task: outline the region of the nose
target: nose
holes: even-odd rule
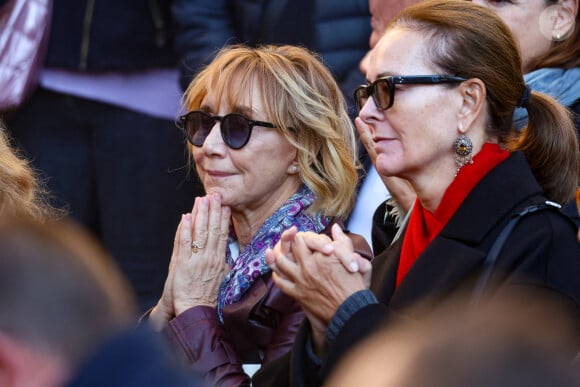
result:
[[[369,96],[361,108],[359,112],[359,116],[365,123],[369,123],[371,121],[376,120],[380,120],[384,115],[384,111],[378,108],[373,97]]]
[[[224,149],[225,149],[226,145],[223,140],[221,134],[221,124],[219,120],[215,120],[214,124],[204,142],[202,146],[203,150],[208,154],[223,153]]]

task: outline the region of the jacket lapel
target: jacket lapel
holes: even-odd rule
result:
[[[484,261],[490,246],[501,227],[524,201],[541,193],[541,189],[532,174],[523,155],[519,152],[515,152],[505,161],[492,170],[472,191],[445,227],[418,258],[396,290],[395,284],[402,243],[402,237],[373,261],[373,277],[371,289],[380,301],[396,309],[405,308],[427,298],[436,301],[454,291],[468,280],[477,276]]]

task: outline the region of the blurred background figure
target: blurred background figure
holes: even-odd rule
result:
[[[459,299],[450,307],[432,314],[419,323],[396,322],[372,335],[346,356],[324,386],[331,387],[362,385],[366,387],[512,387],[516,386],[537,387],[574,387],[580,385],[580,370],[571,362],[580,339],[580,327],[577,320],[573,323],[565,318],[565,313],[558,304],[545,297],[525,293],[486,301],[474,308],[467,299]]]
[[[180,56],[181,86],[185,90],[194,76],[211,61],[220,48],[226,45],[241,43],[251,46],[263,44],[287,44],[304,46],[320,55],[324,64],[328,67],[346,96],[350,96],[354,88],[363,78],[358,70],[358,63],[368,50],[368,40],[370,32],[368,0],[295,0],[291,1],[277,0],[173,0],[173,14],[177,25],[176,48]],[[354,115],[356,111],[353,107],[350,113]]]
[[[203,193],[201,186],[187,176],[187,160],[183,137],[175,125],[181,93],[178,84],[177,56],[173,50],[173,26],[169,0],[98,0],[54,0],[48,50],[38,89],[26,103],[9,117],[8,127],[17,145],[31,161],[52,194],[54,206],[68,209],[70,215],[85,225],[100,238],[116,260],[136,291],[140,308],[151,305],[161,293],[170,255],[173,232],[181,214],[190,210],[195,196]]]
[[[517,40],[522,54],[522,62],[525,80],[532,90],[539,91],[552,96],[573,112],[577,131],[580,137],[580,9],[579,0],[524,0],[516,2],[501,2],[485,0],[474,0],[473,2],[493,9],[509,27]],[[522,129],[528,121],[528,110],[520,108],[515,110],[514,121],[517,128]],[[572,200],[564,205],[563,211],[574,219],[580,230],[580,218],[575,202]]]
[[[63,222],[42,224],[3,217],[0,221],[0,385],[8,387],[26,386],[45,387],[70,386],[152,386],[169,385],[174,386],[199,385],[151,331],[133,329],[135,312],[134,296],[128,283],[115,264],[100,245],[77,225]]]

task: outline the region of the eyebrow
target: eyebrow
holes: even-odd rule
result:
[[[396,74],[386,71],[378,74],[377,75],[375,80],[381,78],[389,76],[393,76]],[[366,79],[366,82],[369,84],[373,83],[370,80]]]
[[[253,116],[255,112],[251,108],[247,106],[236,105],[232,107],[232,112],[243,114],[247,115],[252,117]]]
[[[250,116],[253,116],[254,110],[249,107],[240,105],[236,105],[231,108],[231,112]],[[208,113],[212,113],[212,109],[208,104],[204,104],[199,107],[199,109]]]

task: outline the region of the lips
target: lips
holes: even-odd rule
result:
[[[233,175],[233,173],[226,172],[213,170],[206,170],[206,174],[211,177],[215,178],[228,177]]]

